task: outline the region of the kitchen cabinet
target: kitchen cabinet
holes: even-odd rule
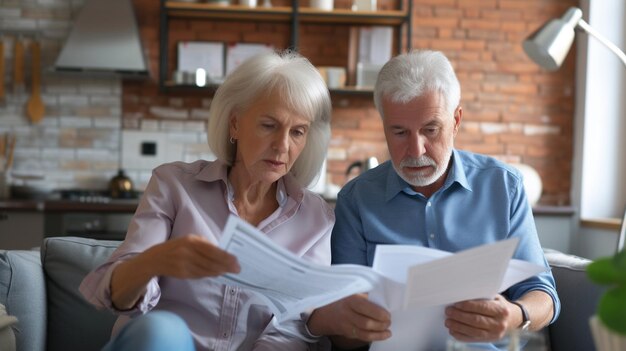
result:
[[[0,249],[6,250],[13,249],[30,249],[34,247],[39,247],[42,243],[44,236],[44,216],[42,212],[38,211],[0,211]]]
[[[162,91],[169,91],[185,89],[202,90],[214,90],[218,86],[210,84],[202,88],[189,85],[176,85],[171,78],[173,73],[170,60],[172,55],[170,21],[177,19],[184,19],[192,21],[229,21],[239,23],[279,23],[288,24],[290,33],[289,48],[298,48],[300,40],[306,33],[300,34],[301,25],[310,24],[329,26],[348,26],[352,29],[362,26],[391,26],[395,33],[395,51],[399,52],[411,50],[412,1],[400,1],[400,9],[394,10],[366,11],[352,11],[348,9],[335,9],[331,11],[320,10],[307,7],[300,7],[299,0],[292,1],[292,6],[260,7],[248,7],[240,5],[231,5],[227,6],[205,3],[181,2],[161,0],[160,16],[159,61],[159,85]],[[371,89],[366,89],[353,86],[346,86],[341,88],[331,89],[331,92],[352,94],[367,93],[371,94]],[[353,74],[353,68],[356,64],[356,57],[346,57],[346,66],[349,75]],[[355,56],[356,44],[352,35],[349,42],[344,45],[352,47],[350,56]],[[229,41],[227,33],[223,33],[222,41]],[[329,36],[328,41],[337,40]],[[402,8],[406,2],[407,9]]]

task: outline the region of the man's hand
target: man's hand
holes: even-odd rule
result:
[[[445,311],[446,317],[445,325],[449,330],[450,335],[460,341],[475,342],[493,341],[502,338],[508,330],[515,329],[520,325],[522,321],[519,307],[509,302],[503,297],[499,295],[493,300],[470,300],[457,303],[447,307]]]
[[[370,342],[387,339],[392,335],[388,328],[391,323],[391,317],[388,311],[368,300],[366,294],[356,294],[320,308],[316,309],[310,317],[307,325],[312,334],[334,336],[333,341],[343,347],[349,347],[363,345]]]

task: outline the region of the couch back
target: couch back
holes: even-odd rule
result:
[[[27,351],[45,351],[99,350],[110,339],[110,333],[116,317],[108,311],[99,311],[84,300],[78,291],[78,286],[86,274],[104,261],[121,242],[117,241],[106,241],[72,237],[54,237],[45,239],[40,253],[36,251],[0,251],[0,303],[6,306],[8,314],[16,316],[19,321],[16,330],[17,349]],[[548,328],[552,351],[593,350],[594,346],[589,326],[589,319],[594,313],[599,299],[604,289],[592,283],[586,276],[585,268],[591,261],[547,249],[546,257],[551,265],[562,307],[559,319]]]
[[[44,240],[40,253],[35,251],[6,251],[0,254],[0,302],[6,305],[8,313],[17,317],[19,321],[16,331],[17,349],[26,351],[99,350],[109,339],[116,316],[107,311],[99,311],[84,300],[77,289],[85,275],[104,261],[120,243],[119,241],[106,241],[72,237],[51,237]]]
[[[86,274],[104,262],[121,242],[117,241],[107,241],[70,237],[45,238],[41,251],[43,268],[46,278],[46,285],[48,314],[47,333],[47,350],[51,351],[58,350],[96,350],[101,348],[110,338],[112,328],[117,317],[108,311],[99,311],[81,297],[78,287]]]

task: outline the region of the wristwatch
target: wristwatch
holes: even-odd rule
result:
[[[508,301],[516,305],[521,309],[522,315],[522,320],[523,318],[521,325],[518,327],[522,330],[528,330],[529,327],[531,323],[528,312],[524,306],[520,303],[515,301]]]

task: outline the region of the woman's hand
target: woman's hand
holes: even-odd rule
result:
[[[313,313],[310,318],[307,325],[312,334],[317,335],[325,335],[334,336],[333,340],[339,347],[352,347],[364,345],[370,342],[387,339],[392,335],[388,328],[391,323],[391,317],[388,311],[374,303],[369,301],[366,294],[356,294],[317,309]]]
[[[240,268],[235,257],[211,243],[203,237],[196,235],[187,235],[155,245],[133,258],[118,265],[112,273],[111,282],[111,297],[113,305],[119,310],[130,310],[145,293],[148,282],[155,276],[167,276],[182,279],[191,279],[216,276],[226,273],[238,273]]]
[[[151,276],[166,276],[184,279],[190,279],[214,276],[218,276],[227,273],[238,273],[240,270],[236,257],[221,249],[202,237],[197,235],[189,235],[173,239],[160,244],[153,246],[137,257],[138,263],[147,267],[152,267],[152,272]]]

